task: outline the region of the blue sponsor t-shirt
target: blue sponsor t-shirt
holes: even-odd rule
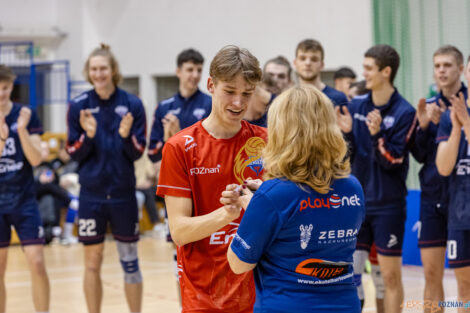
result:
[[[9,129],[9,134],[0,158],[0,213],[9,213],[18,208],[22,202],[30,198],[35,199],[34,178],[32,168],[25,156],[22,148],[17,129],[17,121],[22,105],[13,103],[12,109],[5,119]],[[30,134],[43,134],[43,129],[36,113],[33,109],[27,129]]]
[[[470,230],[470,148],[463,129],[462,130],[457,158],[454,169],[449,178],[448,191],[449,200],[448,211],[448,228],[452,230]],[[447,110],[442,116],[439,125],[436,141],[438,143],[447,141],[452,131],[452,123],[450,117],[450,110]]]
[[[301,187],[289,180],[275,179],[264,182],[253,197],[245,213],[231,247],[240,260],[257,265],[253,271],[256,285],[256,301],[253,312],[312,312],[312,308],[317,312],[360,312],[360,305],[353,281],[353,255],[356,245],[357,235],[365,215],[364,198],[361,186],[355,177],[351,176],[334,182],[329,193],[322,195],[305,185]]]

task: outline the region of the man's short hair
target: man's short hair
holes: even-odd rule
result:
[[[178,54],[177,59],[177,67],[181,67],[184,63],[189,62],[191,62],[195,64],[202,64],[204,63],[204,59],[201,53],[194,49],[190,48],[182,51],[182,52]]]
[[[215,83],[220,80],[227,82],[232,80],[239,74],[241,73],[246,82],[255,85],[260,82],[262,75],[258,59],[246,49],[242,49],[233,45],[229,45],[222,48],[216,55],[212,61],[210,67],[210,75]]]
[[[324,50],[320,42],[314,39],[305,39],[298,44],[296,48],[295,55],[296,57],[299,51],[299,50],[307,52],[310,51],[314,51],[312,52],[319,51],[321,54],[321,59],[323,62],[324,56]]]
[[[365,80],[361,80],[361,81],[351,83],[350,88],[354,88],[355,86],[357,89],[357,95],[362,95],[367,94],[370,90],[369,91],[366,87],[366,82]]]
[[[266,71],[266,68],[268,64],[273,63],[279,65],[281,65],[287,67],[288,71],[288,77],[289,81],[291,80],[291,76],[292,68],[290,62],[283,56],[280,55],[276,57],[271,59],[266,62],[263,69],[263,73],[267,72]]]
[[[277,83],[271,76],[266,74],[267,73],[263,73],[261,82],[263,87],[264,88],[268,91],[274,94],[280,94],[281,92],[281,91],[277,85]]]
[[[341,68],[337,70],[334,74],[334,80],[343,78],[347,78],[356,79],[356,75],[355,73],[351,68],[347,67],[341,67]]]
[[[0,82],[5,81],[10,82],[14,82],[16,78],[16,76],[12,70],[8,67],[2,64],[0,64]]]
[[[369,57],[374,59],[380,71],[381,70],[388,66],[391,68],[390,81],[393,84],[395,77],[399,67],[400,61],[400,57],[396,50],[392,47],[388,45],[384,44],[380,44],[372,47],[367,50],[364,56]]]
[[[463,55],[459,49],[454,46],[450,45],[445,45],[440,47],[433,53],[433,58],[438,55],[452,55],[456,61],[457,65],[462,65],[464,61],[464,59]]]

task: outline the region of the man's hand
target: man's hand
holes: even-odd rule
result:
[[[453,110],[451,111],[455,113],[454,117],[457,118],[460,123],[461,126],[465,127],[469,127],[470,125],[470,118],[465,100],[463,94],[460,92],[457,98],[456,96],[451,96],[449,100],[451,102]]]
[[[241,196],[240,192],[241,186],[236,184],[231,184],[226,186],[226,190],[221,193],[220,203],[224,205],[224,207],[227,212],[229,216],[231,216],[232,220],[237,219],[240,215],[242,207],[240,200]]]
[[[335,110],[337,119],[337,123],[339,127],[343,133],[350,133],[352,130],[352,117],[346,105],[341,107],[337,106],[336,105]]]
[[[434,102],[433,104],[429,106],[429,111],[428,113],[432,122],[437,125],[438,124],[439,124],[442,113],[443,113],[447,110],[447,106],[445,104],[442,99],[439,99],[438,104],[439,102],[439,106],[437,106]]]
[[[260,179],[252,179],[250,176],[249,179],[248,177],[244,183],[250,190],[254,190],[254,191],[258,190],[261,185],[264,182]]]
[[[426,130],[428,127],[431,120],[431,116],[429,110],[430,105],[425,102],[427,101],[423,98],[420,98],[417,107],[417,116],[419,123],[420,128],[424,130]],[[435,106],[437,105],[433,104],[431,105]]]
[[[4,117],[3,113],[0,113],[0,139],[2,139],[4,141],[8,138],[9,134],[9,128],[5,120],[5,115]]]
[[[89,109],[85,109],[80,111],[80,124],[82,128],[86,133],[89,138],[94,138],[95,134],[96,134],[97,122],[95,118],[92,114]]]
[[[126,138],[129,137],[130,131],[133,124],[133,120],[134,120],[133,116],[129,111],[122,119],[120,123],[119,130],[119,134],[122,138]]]
[[[227,208],[227,206],[232,206],[233,209],[237,208],[240,211],[242,208],[246,210],[253,196],[253,192],[251,190],[255,191],[259,188],[263,181],[259,179],[246,178],[248,179],[241,185],[232,184],[227,186],[225,191],[221,193],[223,194],[219,201]]]
[[[453,129],[460,130],[462,127],[462,125],[459,119],[456,114],[457,114],[455,109],[454,106],[452,106],[448,109],[450,109],[450,116],[452,124]]]
[[[176,133],[180,131],[180,125],[178,117],[168,112],[162,120],[162,122],[164,130],[164,141],[166,141],[171,137],[175,135]]]
[[[31,111],[29,108],[23,107],[22,107],[19,113],[18,119],[17,120],[17,124],[18,130],[22,130],[26,129],[31,117]]]
[[[382,118],[379,109],[375,109],[367,114],[367,121],[366,123],[369,129],[370,134],[373,136],[379,133],[381,126]]]

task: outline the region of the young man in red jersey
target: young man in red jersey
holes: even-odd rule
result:
[[[165,198],[171,235],[178,248],[178,262],[183,312],[227,312],[232,313],[252,312],[255,296],[254,284],[251,272],[241,275],[236,275],[231,271],[226,258],[227,249],[238,228],[243,212],[234,206],[220,204],[220,198],[227,185],[236,183],[240,185],[249,178],[256,179],[261,178],[263,167],[260,155],[266,141],[266,130],[242,120],[250,100],[261,77],[261,71],[258,60],[248,51],[234,46],[226,46],[219,51],[212,61],[207,86],[212,96],[212,111],[209,117],[185,129],[169,139],[164,148],[157,194]]]

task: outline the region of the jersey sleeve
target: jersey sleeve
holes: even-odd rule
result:
[[[275,205],[269,197],[262,193],[257,192],[253,197],[243,217],[238,230],[231,244],[231,248],[241,261],[253,264],[258,263],[262,256],[276,238],[283,224],[280,212],[277,210]],[[260,227],[260,221],[262,221],[262,227]]]
[[[340,109],[343,114],[344,112],[344,108],[345,106],[348,110],[351,116],[352,122],[352,128],[350,132],[348,133],[341,132],[343,133],[343,137],[346,142],[348,146],[348,152],[347,157],[349,157],[351,164],[355,161],[354,160],[356,153],[356,145],[354,131],[354,123],[358,123],[357,122],[354,118],[354,114],[356,109],[356,106],[352,100],[351,102],[344,106],[340,106]]]
[[[148,155],[151,161],[154,162],[160,161],[162,158],[162,150],[164,143],[163,139],[164,137],[164,133],[162,121],[163,115],[163,108],[160,103],[155,110],[153,120],[149,143]]]
[[[89,138],[81,127],[79,119],[80,119],[80,104],[72,102],[69,106],[69,109],[67,115],[68,134],[67,139],[67,151],[71,158],[79,163],[86,159],[91,153],[93,149],[93,139]]]
[[[173,144],[166,144],[163,150],[161,167],[156,195],[163,197],[166,195],[180,197],[191,198],[192,190],[190,185],[187,167],[184,163],[184,157],[182,150],[178,150]]]
[[[450,117],[450,110],[447,110],[442,116],[440,121],[436,139],[436,143],[447,141],[449,137],[452,130],[452,123]]]
[[[418,125],[416,129],[414,139],[412,143],[410,151],[415,159],[420,163],[424,163],[428,155],[430,149],[434,148],[434,141],[432,137],[431,130],[431,124],[425,129],[423,129]]]
[[[382,130],[377,134],[372,137],[375,149],[375,160],[385,169],[391,169],[402,166],[403,163],[409,150],[409,142],[416,128],[417,119],[414,110],[410,110],[410,111],[398,118],[394,127],[393,131],[389,132],[386,135]]]
[[[31,117],[27,127],[29,134],[35,134],[42,135],[43,133],[43,128],[41,124],[40,120],[36,111],[31,109]]]
[[[123,139],[123,148],[125,153],[130,160],[135,161],[141,157],[145,149],[146,143],[146,120],[145,111],[143,106],[139,99],[134,104],[132,113],[134,120],[128,137]]]
[[[335,106],[347,106],[349,102],[349,101],[346,95],[342,92],[338,91],[338,95],[335,100],[334,102]]]

